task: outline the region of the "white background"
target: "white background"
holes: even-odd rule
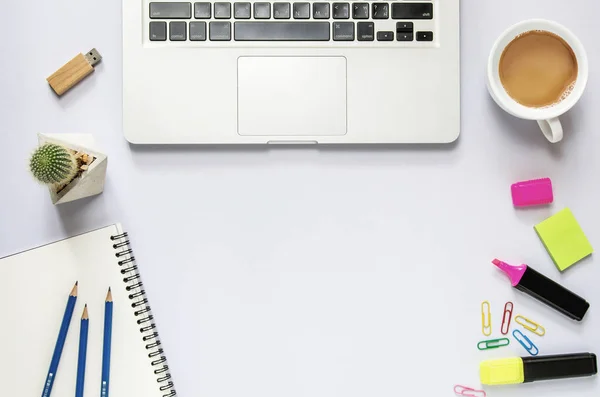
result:
[[[462,0],[462,136],[456,144],[445,146],[298,148],[267,148],[138,147],[129,145],[122,136],[120,1],[35,0],[3,2],[3,19],[0,25],[0,175],[0,256],[119,221],[130,233],[180,396],[252,396],[271,397],[451,395],[454,383],[478,386],[478,362],[484,358],[527,354],[513,339],[510,347],[481,353],[474,346],[481,339],[479,305],[483,299],[492,302],[494,336],[499,336],[501,308],[508,299],[515,303],[515,311],[537,320],[548,328],[546,337],[532,337],[542,354],[585,351],[600,353],[600,269],[592,256],[560,275],[533,231],[533,225],[566,206],[571,208],[595,248],[600,247],[599,129],[600,89],[597,0]],[[563,119],[566,136],[561,144],[549,145],[534,122],[520,121],[502,113],[490,99],[484,85],[485,62],[493,41],[508,25],[533,17],[553,19],[572,29],[587,47],[591,69],[588,88],[580,103]],[[110,158],[105,192],[101,196],[53,208],[47,192],[29,178],[26,159],[36,145],[36,133],[93,133]],[[524,261],[587,298],[593,305],[581,325],[510,289],[508,281],[489,263],[496,256],[516,264]],[[75,54],[96,47],[105,58],[93,75],[64,97],[57,100],[44,79]],[[599,380],[590,378],[487,389],[489,396],[599,396]],[[555,185],[555,203],[549,208],[516,211],[511,204],[509,187],[514,181],[550,176]]]

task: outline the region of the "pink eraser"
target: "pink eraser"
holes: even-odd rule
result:
[[[522,207],[548,204],[553,202],[553,195],[552,184],[550,178],[542,178],[533,180],[518,182],[511,185],[511,193],[514,206]]]

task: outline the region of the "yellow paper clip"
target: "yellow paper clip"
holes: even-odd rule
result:
[[[482,331],[483,335],[490,336],[492,332],[491,311],[491,306],[489,302],[490,301],[483,301],[481,304]]]
[[[545,334],[545,328],[539,324],[521,315],[517,315],[515,318],[515,322],[519,324],[528,330],[539,336],[544,336]]]

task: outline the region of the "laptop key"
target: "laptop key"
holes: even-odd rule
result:
[[[349,19],[350,15],[349,9],[350,9],[349,3],[333,3],[333,18],[336,19]]]
[[[310,17],[310,3],[302,2],[304,3],[294,3],[293,7],[293,11],[294,19],[309,19]]]
[[[374,23],[372,22],[358,22],[357,25],[357,40],[360,41],[373,41],[374,39]]]
[[[254,18],[257,19],[269,19],[271,16],[271,7],[270,9],[271,4],[267,2],[256,2],[258,3],[254,3]]]
[[[183,2],[150,2],[149,6],[150,10],[150,19],[187,19],[191,18],[191,3]]]
[[[250,19],[251,15],[251,3],[247,2],[241,3],[236,3],[238,2],[234,3],[234,18],[239,19]]]
[[[353,3],[353,19],[368,19],[369,17],[369,4],[367,3]]]
[[[399,33],[412,33],[414,29],[414,25],[413,22],[397,22],[396,25],[396,32]]]
[[[397,32],[396,36],[396,40],[399,41],[413,41],[413,33],[411,32]]]
[[[433,41],[433,32],[429,31],[420,31],[416,33],[416,40],[419,41]]]
[[[273,10],[274,18],[277,19],[290,19],[290,13],[291,15],[290,8],[290,3],[274,3],[273,6]]]
[[[189,37],[191,41],[205,41],[206,39],[206,22],[190,22],[189,25]]]
[[[372,15],[373,19],[388,19],[389,17],[389,5],[386,3],[373,3],[372,8]]]
[[[207,2],[196,2],[198,3],[194,3],[194,18],[197,19],[210,19],[211,17],[211,3]]]
[[[353,41],[355,36],[354,35],[354,22],[333,22],[333,41]]]
[[[396,40],[399,41],[413,41],[414,36],[413,35],[414,26],[413,22],[397,22],[396,25]]]
[[[329,19],[330,17],[330,4],[328,3],[324,3],[318,2],[320,3],[313,3],[313,18],[316,19]]]
[[[381,31],[377,32],[377,40],[380,41],[393,41],[394,35],[395,34],[391,31]]]
[[[169,23],[169,31],[170,41],[187,41],[187,23],[184,21],[173,21]]]
[[[433,19],[433,3],[407,3],[404,2],[400,3],[392,3],[392,10],[391,14],[393,19]]]
[[[209,22],[209,39],[212,41],[231,41],[231,22]]]
[[[231,17],[231,3],[225,2],[215,2],[214,5],[214,18],[217,19],[230,19]]]
[[[271,21],[269,22],[235,22],[234,27],[234,39],[238,41],[330,41],[330,22],[293,22]]]
[[[158,22],[154,21],[149,24],[149,36],[150,41],[165,41],[167,38],[167,22]]]

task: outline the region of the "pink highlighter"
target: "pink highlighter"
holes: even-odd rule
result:
[[[553,202],[553,195],[552,184],[550,178],[538,179],[518,182],[511,185],[511,191],[513,203],[515,207],[523,207],[549,204]]]

